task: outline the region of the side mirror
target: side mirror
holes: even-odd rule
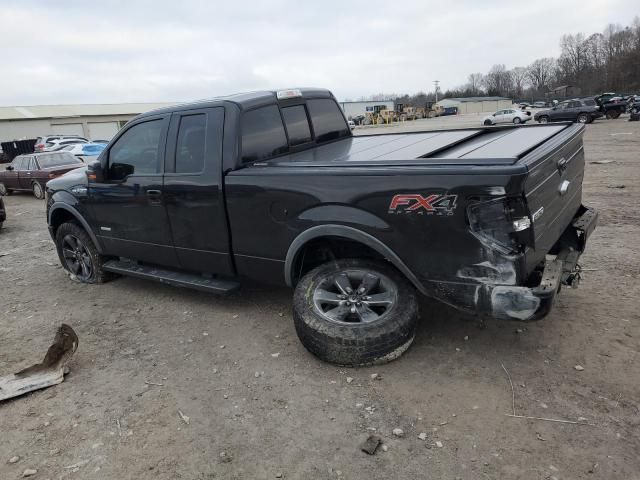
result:
[[[87,178],[89,183],[100,183],[104,182],[104,171],[102,165],[100,161],[96,160],[88,164],[86,172]]]
[[[15,168],[11,165],[7,165],[9,166],[6,166],[6,170],[9,171],[15,170],[13,169]]]

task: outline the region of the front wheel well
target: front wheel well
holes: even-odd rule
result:
[[[51,216],[50,225],[53,230],[54,237],[60,225],[64,223],[71,222],[79,224],[75,216],[69,211],[63,208],[58,208],[52,212]]]

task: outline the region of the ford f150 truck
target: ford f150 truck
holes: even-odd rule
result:
[[[584,172],[583,125],[564,123],[354,136],[332,93],[319,89],[295,89],[286,91],[249,93],[151,111],[134,118],[114,138],[95,163],[47,182],[47,211],[49,228],[63,266],[80,282],[99,283],[118,273],[216,293],[236,290],[243,277],[293,287],[293,315],[297,333],[307,349],[327,361],[345,365],[362,365],[390,360],[402,354],[413,341],[418,315],[418,293],[441,301],[482,318],[490,317],[523,321],[544,317],[561,285],[576,285],[579,279],[578,259],[596,223],[596,212],[582,205],[582,184]]]

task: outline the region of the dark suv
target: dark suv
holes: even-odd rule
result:
[[[590,123],[595,119],[604,116],[600,108],[594,99],[589,98],[581,99],[576,98],[562,102],[550,109],[537,112],[534,117],[534,120],[540,123],[544,123],[560,121],[569,121],[581,123]]]

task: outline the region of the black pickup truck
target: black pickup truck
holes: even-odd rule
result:
[[[583,125],[564,123],[354,136],[332,93],[317,88],[243,94],[152,111],[136,117],[123,128],[94,163],[46,183],[48,224],[63,266],[79,281],[97,284],[119,273],[212,292],[228,292],[238,288],[241,277],[292,286],[295,329],[306,348],[325,360],[344,365],[361,365],[390,360],[403,353],[413,341],[418,317],[418,292],[478,316],[524,321],[544,317],[561,285],[576,285],[579,279],[578,259],[596,223],[596,211],[582,206],[582,184],[584,172]]]

